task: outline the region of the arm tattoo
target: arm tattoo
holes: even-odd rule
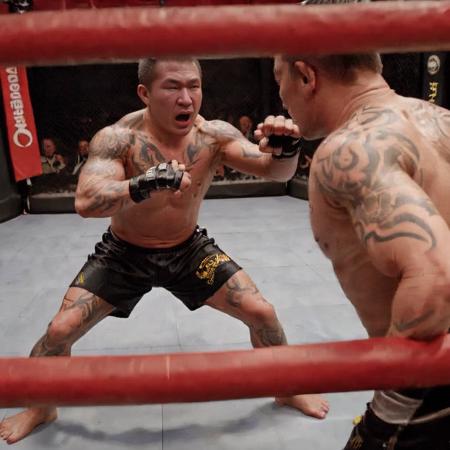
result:
[[[84,210],[95,215],[112,215],[127,202],[127,195],[126,186],[123,182],[124,176],[124,171],[123,167],[126,156],[131,146],[135,145],[136,139],[134,132],[118,126],[112,126],[101,130],[91,141],[88,159],[81,173],[76,195],[86,200]]]
[[[390,241],[401,237],[405,237],[426,242],[431,249],[436,245],[436,238],[426,219],[438,213],[430,200],[417,185],[412,183],[405,188],[405,177],[413,175],[418,169],[420,154],[414,143],[406,136],[397,131],[393,131],[388,125],[373,128],[373,122],[384,123],[385,119],[394,122],[396,118],[392,111],[380,110],[378,116],[372,107],[367,114],[362,113],[358,119],[360,126],[356,129],[344,129],[327,141],[329,152],[323,157],[318,156],[314,177],[319,188],[331,202],[347,208],[350,213],[356,230],[361,240],[366,244],[370,240],[376,243]],[[338,145],[333,145],[338,140]]]
[[[95,135],[90,144],[89,151],[89,157],[94,157],[102,159],[123,159],[126,153],[135,142],[135,137],[134,133],[127,129],[117,126],[113,126],[105,128]]]
[[[119,121],[119,123],[125,127],[138,130],[142,130],[144,126],[144,111],[137,111],[137,112],[129,114]]]
[[[434,315],[435,311],[430,311],[425,312],[421,315],[420,316],[408,321],[404,320],[395,322],[393,323],[394,327],[397,331],[401,333],[415,328],[420,325]]]
[[[118,182],[114,179],[110,180],[106,179],[99,181],[99,179],[95,177],[90,177],[83,184],[83,189],[84,195],[90,199],[90,203],[86,210],[90,212],[98,212],[104,214],[111,212],[116,209],[122,207],[127,201],[128,186],[122,182]],[[115,174],[114,168],[110,168],[110,176]]]
[[[83,175],[97,176],[102,177],[109,177],[113,178],[116,174],[116,170],[115,167],[109,164],[106,164],[100,160],[91,158],[91,159],[87,161],[83,168]]]
[[[429,131],[431,136],[432,135],[439,139],[450,139],[450,112],[444,109],[425,101],[417,101],[412,109],[415,121],[422,127],[423,127]]]
[[[97,211],[102,213],[106,213],[118,207],[116,206],[122,207],[128,201],[123,196],[128,191],[128,187],[122,184],[119,184],[114,181],[103,183],[103,186],[97,188],[97,191],[91,192],[90,195],[92,199],[92,202],[87,209],[88,211],[93,212]],[[92,189],[95,191],[96,187],[95,181],[92,185]]]
[[[255,145],[246,139],[241,132],[232,125],[226,122],[219,120],[213,120],[205,123],[205,130],[215,137],[216,137],[217,141],[222,143],[232,141],[238,142],[241,147],[242,156],[245,158],[258,159],[264,156],[260,151],[256,149]]]
[[[241,132],[232,125],[227,122],[220,120],[213,120],[208,122],[205,122],[204,127],[205,131],[209,133],[219,139],[234,140],[240,140],[245,139]]]

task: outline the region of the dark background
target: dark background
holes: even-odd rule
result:
[[[52,137],[58,141],[58,150],[65,155],[71,155],[75,150],[78,139],[83,138],[90,139],[99,129],[116,121],[125,114],[143,107],[136,93],[137,77],[137,64],[112,64],[108,65],[95,65],[52,67],[36,67],[28,70],[30,90],[39,138]],[[213,60],[202,60],[204,98],[201,113],[207,119],[219,119],[226,120],[236,125],[240,115],[248,115],[254,120],[255,125],[267,115],[281,113],[282,109],[272,71],[272,59],[231,59]],[[383,56],[384,74],[393,89],[400,94],[417,97],[422,97],[422,82],[421,53],[387,55]]]

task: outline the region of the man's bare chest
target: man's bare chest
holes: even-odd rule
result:
[[[125,168],[127,178],[145,173],[150,168],[164,162],[176,161],[180,164],[183,164],[192,177],[198,178],[202,178],[214,168],[217,156],[210,146],[204,145],[200,145],[194,141],[189,142],[182,146],[174,148],[164,147],[153,143],[147,139],[138,139],[133,146],[130,147],[125,157]]]

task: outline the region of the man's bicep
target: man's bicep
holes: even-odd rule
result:
[[[378,177],[372,189],[365,189],[347,205],[355,231],[368,253],[374,264],[380,271],[389,276],[398,276],[410,268],[423,267],[428,259],[426,255],[431,252],[440,254],[440,248],[439,244],[448,239],[448,230],[445,223],[427,194],[406,174],[399,170]]]
[[[101,130],[94,136],[89,145],[89,150],[88,159],[81,172],[79,182],[80,183],[92,178],[116,180],[121,181],[125,179],[125,173],[123,160],[132,143],[132,136],[129,131],[118,127],[110,126]]]
[[[99,131],[92,139],[89,145],[89,153],[88,158],[95,158],[109,160],[122,159],[134,142],[134,136],[130,130],[121,128],[117,126],[108,126]]]
[[[264,159],[264,154],[259,151],[259,147],[255,144],[253,144],[243,138],[238,140],[230,141],[223,147],[222,162],[226,165],[241,171],[251,171],[262,166],[260,165]]]
[[[119,181],[125,180],[125,169],[121,160],[117,159],[102,159],[90,155],[88,160],[81,170],[79,181],[79,185],[89,180],[96,179],[103,179]]]
[[[259,176],[264,167],[263,161],[265,155],[259,151],[259,146],[248,141],[239,130],[229,123],[217,120],[209,122],[210,126],[214,129],[220,148],[221,154],[221,162],[226,165],[240,171],[247,173],[257,173]]]

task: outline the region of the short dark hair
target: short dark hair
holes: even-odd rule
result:
[[[369,53],[367,54],[355,54],[327,55],[321,56],[309,55],[287,56],[284,59],[291,63],[299,60],[304,61],[314,67],[321,69],[333,78],[333,79],[345,82],[351,82],[355,80],[356,76],[356,70],[367,70],[382,74],[382,64],[380,56],[378,53]]]
[[[380,73],[382,72],[382,63],[379,53],[352,54],[332,55],[317,56],[309,55],[300,55],[296,57],[287,57],[286,59],[291,62],[298,60],[303,60],[322,69],[334,78],[339,80],[351,82],[355,76],[354,69],[364,69]],[[367,2],[371,0],[304,0],[299,4],[304,5],[335,4],[354,3]]]
[[[138,61],[138,77],[139,83],[144,85],[149,88],[153,82],[155,78],[155,68],[158,62],[165,61],[190,62],[194,63],[197,67],[199,71],[201,78],[202,74],[201,66],[198,59],[187,56],[186,57],[162,58],[143,58]]]

